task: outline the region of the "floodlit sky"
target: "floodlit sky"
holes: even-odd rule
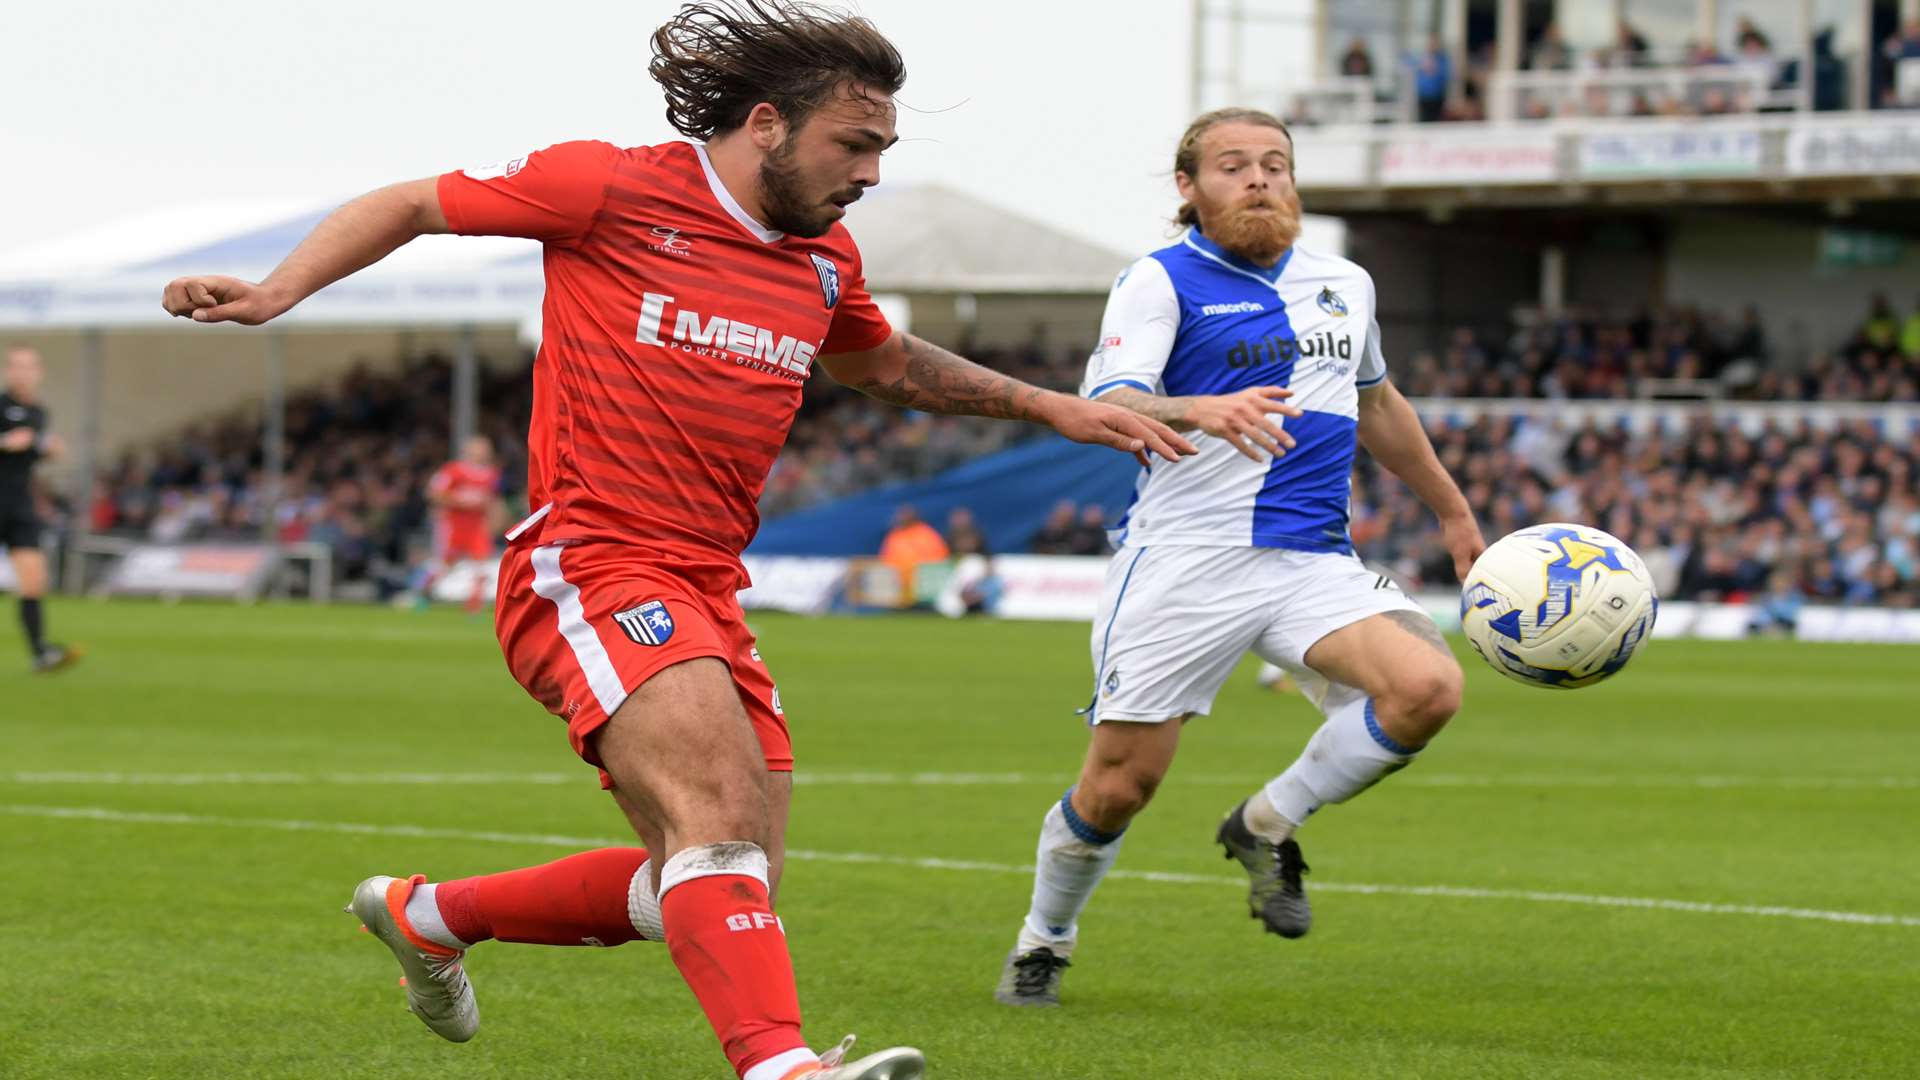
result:
[[[216,235],[223,219],[249,226],[283,207],[338,201],[387,182],[508,158],[552,142],[592,136],[631,146],[675,137],[662,118],[662,98],[645,74],[651,31],[678,6],[661,0],[564,0],[512,5],[436,0],[339,0],[326,4],[170,5],[141,0],[74,0],[70,3],[9,5],[0,94],[7,103],[0,128],[0,261],[90,227],[192,205]],[[1173,144],[1188,118],[1189,7],[1183,0],[972,0],[967,4],[864,0],[856,6],[893,38],[909,64],[900,142],[883,161],[882,182],[942,181],[1130,253],[1159,246],[1175,199],[1169,174]]]

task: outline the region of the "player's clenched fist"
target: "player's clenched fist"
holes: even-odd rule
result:
[[[212,275],[179,277],[167,285],[163,293],[163,306],[169,314],[202,322],[233,322],[245,325],[259,325],[284,312],[288,306],[280,302],[273,291],[254,283],[231,277]]]
[[[1262,461],[1262,451],[1277,459],[1296,442],[1272,416],[1300,417],[1301,409],[1284,401],[1294,392],[1284,387],[1265,386],[1245,389],[1232,394],[1196,397],[1184,419],[1195,428],[1227,441],[1244,455],[1256,461]]]

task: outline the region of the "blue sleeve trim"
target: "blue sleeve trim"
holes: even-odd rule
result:
[[[1361,389],[1370,388],[1387,380],[1388,375],[1384,373],[1378,378],[1364,382],[1356,381],[1356,388]]]
[[[1376,742],[1391,753],[1410,757],[1418,753],[1418,749],[1407,748],[1386,734],[1377,722],[1373,701],[1368,697],[1364,710],[1365,723],[1369,733]]]
[[[1089,399],[1094,399],[1108,391],[1121,386],[1131,386],[1149,394],[1155,393],[1152,387],[1140,381],[1132,379],[1120,379],[1111,381],[1096,387],[1085,395]]]
[[[1093,826],[1078,815],[1071,804],[1070,798],[1073,789],[1071,788],[1061,797],[1060,804],[1066,824],[1075,836],[1083,842],[1097,846],[1107,846],[1124,836],[1125,828],[1114,832],[1105,832]]]

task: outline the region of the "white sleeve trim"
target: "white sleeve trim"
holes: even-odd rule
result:
[[[1356,385],[1364,390],[1388,378],[1389,370],[1383,351],[1377,306],[1377,292],[1369,274],[1364,279],[1366,288],[1368,327],[1360,361],[1356,366]]]
[[[1180,304],[1170,277],[1160,261],[1150,256],[1138,260],[1121,275],[1111,290],[1100,330],[1100,342],[1090,358],[1081,391],[1084,397],[1096,397],[1124,385],[1149,393],[1158,393],[1163,372],[1174,345],[1180,322]]]

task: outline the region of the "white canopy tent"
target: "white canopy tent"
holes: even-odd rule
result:
[[[0,255],[0,329],[68,329],[175,325],[158,307],[159,286],[174,275],[201,271],[257,279],[267,273],[332,209],[263,203],[237,207],[182,207],[141,215]],[[878,187],[850,211],[848,224],[860,242],[870,288],[876,292],[1103,293],[1129,257],[942,185]],[[542,287],[539,244],[515,238],[429,236],[410,243],[381,262],[317,294],[282,318],[292,326],[493,323],[527,324],[535,333]]]

